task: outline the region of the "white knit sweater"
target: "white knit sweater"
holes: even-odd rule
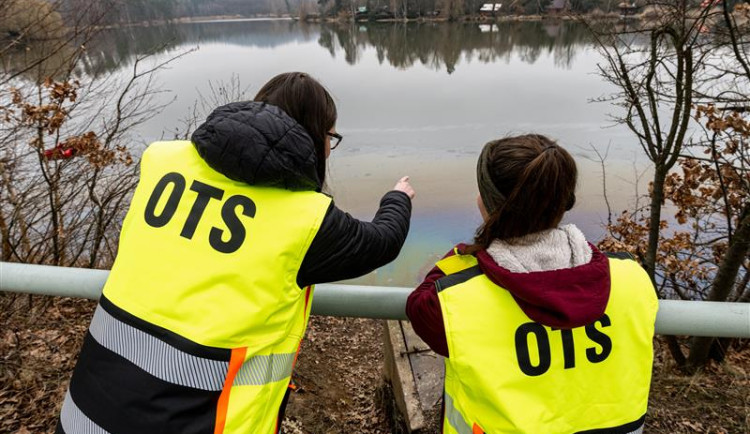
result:
[[[523,273],[571,268],[589,263],[592,257],[592,251],[582,232],[573,223],[557,228],[543,231],[504,241],[494,240],[486,251],[498,265],[512,272]]]

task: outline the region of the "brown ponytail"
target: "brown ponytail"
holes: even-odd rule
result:
[[[577,170],[575,162],[570,154],[546,136],[532,134],[506,138],[487,143],[478,163],[479,184],[480,194],[489,214],[484,224],[478,228],[473,245],[467,250],[471,253],[488,248],[494,239],[506,240],[557,227],[566,211],[572,208],[575,202],[575,190],[577,179]]]

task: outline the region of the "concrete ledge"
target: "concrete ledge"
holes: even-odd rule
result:
[[[404,428],[406,432],[411,433],[419,432],[426,427],[424,412],[420,401],[416,382],[413,374],[402,326],[400,321],[390,320],[383,323],[383,334],[385,358],[385,378],[391,385],[396,406],[406,426]]]

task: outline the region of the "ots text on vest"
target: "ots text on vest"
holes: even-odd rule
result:
[[[518,364],[522,372],[529,376],[538,376],[547,372],[551,365],[552,357],[549,337],[544,326],[535,322],[527,322],[518,327],[515,333],[515,346]],[[595,347],[588,347],[585,352],[587,360],[591,363],[599,363],[607,359],[612,350],[612,339],[596,327],[596,323],[600,323],[602,327],[610,327],[612,322],[606,313],[602,318],[584,327],[586,335],[589,339],[600,346],[599,350]],[[560,332],[562,339],[562,349],[565,369],[575,368],[576,364],[575,355],[575,347],[572,329],[555,329],[551,330]],[[537,347],[538,364],[532,364],[529,346],[529,335],[534,335]]]
[[[221,217],[229,232],[228,240],[223,240],[225,230],[212,226],[209,235],[209,242],[212,248],[221,253],[232,253],[240,248],[246,238],[246,230],[236,210],[241,207],[241,215],[252,218],[256,215],[256,205],[250,198],[240,195],[233,195],[225,200],[221,209]],[[174,171],[163,176],[155,187],[146,206],[144,215],[146,223],[155,228],[161,228],[168,224],[175,214],[186,187],[186,180],[184,176]],[[193,179],[190,190],[198,194],[180,232],[180,236],[191,240],[207,206],[212,199],[222,201],[225,191]],[[169,185],[173,186],[164,207],[158,215],[156,207]]]

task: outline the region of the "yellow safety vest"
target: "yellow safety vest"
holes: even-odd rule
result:
[[[332,200],[318,192],[293,192],[280,189],[252,186],[226,178],[208,166],[189,141],[155,142],[143,153],[140,179],[122,229],[118,255],[103,291],[103,296],[89,331],[96,343],[115,353],[157,379],[168,390],[158,396],[209,393],[184,408],[179,408],[173,419],[189,417],[211,407],[201,423],[214,433],[272,433],[277,429],[277,416],[289,384],[291,372],[309,316],[313,287],[299,288],[296,282],[298,270]],[[97,423],[97,415],[79,409],[76,396],[76,371],[60,419],[70,423]],[[158,404],[168,413],[172,401],[166,399]],[[132,405],[147,408],[153,401]],[[128,408],[123,408],[123,417],[129,417]]]
[[[652,341],[658,304],[650,279],[634,260],[610,258],[611,293],[604,316],[592,324],[570,330],[553,329],[535,322],[525,315],[508,291],[491,282],[479,269],[476,258],[468,255],[456,255],[444,259],[436,264],[449,276],[436,282],[450,355],[445,361],[444,432],[454,434],[485,433],[583,433],[592,430],[609,433],[641,433],[647,407],[653,357]]]

